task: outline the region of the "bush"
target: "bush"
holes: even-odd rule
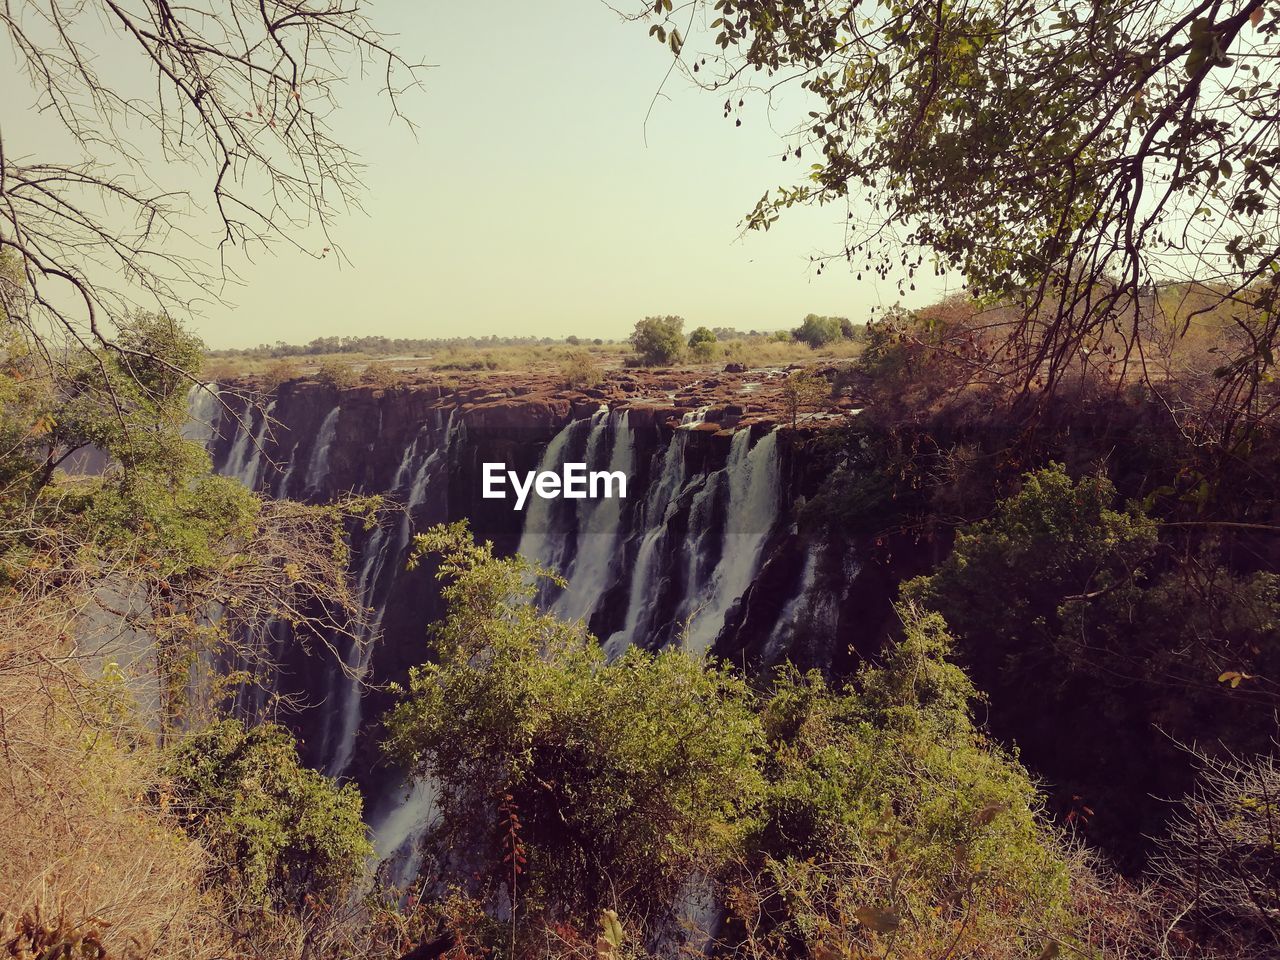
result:
[[[973,727],[968,708],[978,694],[962,671],[946,660],[951,642],[941,618],[903,606],[904,634],[879,667],[865,668],[845,691],[832,690],[818,673],[784,672],[762,715],[769,746],[769,784],[756,861],[729,896],[737,929],[752,932],[740,955],[791,956],[1037,956],[1055,938],[1070,936],[1069,868],[1056,839],[1040,817],[1037,793],[1025,770]]]
[[[440,571],[449,613],[433,637],[440,661],[415,668],[387,720],[389,757],[415,773],[432,775],[440,785],[443,825],[434,842],[437,851],[462,859],[494,888],[511,884],[510,855],[517,846],[526,862],[517,893],[523,903],[544,903],[553,914],[593,918],[606,906],[646,913],[668,907],[692,871],[716,866],[737,850],[762,785],[758,771],[760,735],[748,686],[726,668],[710,667],[676,649],[654,654],[633,648],[609,665],[598,645],[577,627],[535,610],[524,561],[493,557],[491,545],[473,545],[464,524],[435,528],[417,541],[420,550],[444,551]]]
[[[814,349],[833,343],[845,337],[845,328],[852,334],[852,326],[847,318],[819,316],[814,314],[808,314],[800,326],[791,332],[792,339],[805,343]]]
[[[405,380],[404,372],[399,370],[387,363],[371,362],[365,366],[360,375],[360,382],[365,385],[381,389],[390,389],[403,384]]]
[[[959,532],[952,554],[931,576],[907,583],[903,592],[942,614],[957,634],[961,652],[979,685],[992,696],[992,728],[1018,743],[1029,763],[1057,784],[1061,812],[1116,856],[1134,864],[1144,852],[1145,839],[1170,813],[1162,797],[1180,795],[1191,785],[1192,764],[1177,742],[1216,742],[1244,752],[1266,751],[1273,726],[1271,709],[1253,697],[1250,678],[1280,672],[1280,578],[1268,573],[1236,575],[1209,554],[1169,557],[1159,551],[1156,523],[1136,505],[1119,508],[1115,488],[1104,475],[1072,481],[1060,464],[1026,475],[1021,491],[1001,503],[993,517]]]
[[[286,357],[269,362],[259,377],[259,382],[263,390],[270,392],[275,390],[285,383],[302,378],[302,374],[298,364],[293,360]]]
[[[320,382],[338,389],[349,389],[357,384],[359,377],[353,364],[344,360],[326,360],[319,367],[316,377]]]
[[[878,668],[866,668],[849,688],[836,692],[817,674],[783,673],[765,700],[730,670],[674,648],[657,654],[631,648],[610,664],[582,629],[534,608],[529,567],[518,558],[498,559],[460,525],[435,528],[417,541],[415,552],[441,551],[448,614],[432,636],[439,661],[415,668],[387,720],[389,758],[417,775],[430,775],[440,784],[442,824],[429,843],[444,882],[470,891],[472,916],[499,915],[514,898],[522,938],[551,923],[556,943],[595,943],[603,908],[643,920],[660,920],[691,877],[711,877],[733,921],[721,944],[726,955],[750,958],[882,955],[891,940],[907,955],[1036,956],[1052,936],[1070,939],[1069,873],[1056,840],[1040,818],[1036,790],[1022,767],[974,728],[968,707],[977,694],[962,671],[946,659],[951,642],[941,618],[903,607],[904,636]],[[506,952],[506,933],[492,921],[468,924],[468,945]]]
[[[782,385],[782,393],[787,413],[794,429],[802,413],[819,411],[831,399],[832,389],[830,382],[824,377],[814,371],[803,370],[792,373]]]
[[[649,317],[637,322],[629,341],[645,366],[656,366],[669,364],[679,361],[686,345],[682,334],[684,319],[676,316],[665,316],[661,317]]]
[[[333,902],[342,897],[363,873],[365,859],[373,853],[363,825],[361,796],[354,785],[337,786],[333,781],[299,763],[293,736],[275,723],[246,728],[237,720],[222,720],[178,743],[167,766],[176,811],[184,824],[224,866],[223,883],[233,883],[252,904],[283,906],[296,905],[309,895]]]
[[[688,347],[691,354],[695,359],[704,362],[711,360],[717,343],[717,336],[713,331],[704,326],[700,326],[691,333],[688,340]]]
[[[570,353],[565,359],[560,370],[560,381],[562,386],[571,389],[584,389],[595,385],[603,380],[604,374],[598,362],[588,351],[581,350]]]

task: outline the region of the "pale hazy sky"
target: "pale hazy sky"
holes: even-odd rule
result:
[[[195,324],[211,347],[245,346],[278,340],[305,341],[317,336],[376,333],[391,336],[511,335],[621,337],[645,314],[676,313],[697,324],[769,329],[795,325],[807,312],[844,314],[861,321],[872,306],[898,300],[894,284],[858,281],[842,268],[814,275],[807,258],[840,244],[842,209],[796,211],[765,234],[739,238],[738,222],[763,192],[800,174],[796,161],[782,163],[779,133],[804,114],[797,100],[771,122],[762,108],[745,114],[740,129],[722,117],[722,100],[674,78],[649,119],[646,147],[644,118],[670,59],[642,26],[624,23],[596,0],[553,0],[549,3],[383,0],[367,5],[372,20],[397,37],[402,52],[437,65],[425,75],[425,91],[412,101],[418,139],[389,121],[386,105],[359,88],[333,126],[367,162],[365,210],[342,217],[336,233],[351,265],[284,252],[238,269],[246,284],[227,293],[233,307],[209,306]],[[4,97],[6,147],[17,152],[23,128],[19,98]]]

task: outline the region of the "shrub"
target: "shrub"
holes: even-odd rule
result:
[[[277,389],[284,383],[299,379],[302,375],[298,364],[290,358],[281,358],[268,363],[258,378],[262,389],[269,392]]]
[[[791,332],[792,339],[805,343],[814,349],[836,342],[844,337],[846,326],[852,333],[852,326],[846,318],[821,316],[810,314],[803,319],[802,325]]]
[[[1280,668],[1280,578],[1268,573],[1235,575],[1209,554],[1169,557],[1160,553],[1156,523],[1137,506],[1118,507],[1115,488],[1104,475],[1072,480],[1060,464],[1026,475],[1021,491],[1001,503],[994,516],[960,531],[951,556],[930,576],[905,585],[905,594],[942,613],[956,633],[962,654],[980,686],[991,694],[993,729],[1017,741],[1029,763],[1058,784],[1060,810],[1116,855],[1134,863],[1144,851],[1143,835],[1169,815],[1168,805],[1158,798],[1180,795],[1191,785],[1192,763],[1176,742],[1218,742],[1238,751],[1266,751],[1272,712],[1252,695],[1250,676],[1273,676]]]
[[[233,883],[251,903],[284,906],[300,903],[307,894],[333,902],[344,895],[363,871],[365,859],[372,853],[361,817],[362,801],[355,785],[336,786],[333,781],[300,764],[292,735],[275,723],[246,728],[237,720],[222,720],[178,743],[167,766],[175,808],[187,827],[224,866],[223,882]]]
[[[387,363],[371,362],[365,366],[360,375],[360,382],[366,385],[381,389],[390,389],[405,383],[404,373]]]
[[[679,360],[683,352],[685,344],[682,331],[684,319],[676,316],[654,316],[638,321],[629,340],[644,365],[651,366],[670,364]]]
[[[782,393],[787,414],[794,429],[802,413],[818,411],[829,401],[832,391],[830,382],[818,373],[808,370],[794,371],[782,384]]]
[[[1035,787],[1019,764],[975,729],[968,710],[977,693],[962,670],[947,661],[951,640],[940,617],[903,606],[904,634],[879,667],[865,668],[845,691],[832,690],[818,673],[784,672],[762,714],[769,747],[769,783],[756,863],[737,881],[730,897],[736,929],[751,933],[739,955],[792,956],[1038,956],[1051,939],[1070,936],[1069,871],[1056,839],[1040,817]]]
[[[551,923],[556,943],[594,943],[604,907],[643,921],[661,918],[690,876],[714,877],[734,920],[721,945],[726,954],[745,958],[881,955],[891,940],[907,955],[1035,956],[1052,937],[1070,937],[1069,872],[1054,837],[1040,818],[1036,790],[1020,765],[976,730],[968,710],[976,692],[961,669],[947,661],[950,639],[940,617],[903,607],[904,635],[878,668],[864,669],[853,685],[836,692],[817,674],[782,673],[765,701],[731,671],[675,648],[654,654],[632,647],[610,664],[591,637],[533,606],[530,568],[518,558],[498,559],[459,525],[435,528],[418,540],[415,552],[441,551],[448,614],[432,638],[438,661],[414,669],[387,721],[389,758],[440,783],[442,824],[429,842],[446,883],[471,891],[473,908],[492,917],[515,898],[522,931]],[[506,948],[501,927],[469,923],[468,943],[478,949]]]
[[[761,787],[758,753],[760,734],[747,685],[727,668],[709,666],[677,649],[655,654],[632,648],[611,664],[579,627],[535,610],[523,560],[494,558],[491,545],[473,545],[464,524],[435,528],[417,541],[420,549],[444,551],[440,571],[449,613],[433,637],[440,661],[415,668],[387,720],[389,757],[416,773],[432,775],[440,785],[443,826],[434,843],[479,871],[492,887],[511,886],[511,847],[517,844],[527,861],[516,892],[523,902],[546,904],[551,914],[594,918],[604,906],[647,913],[668,907],[692,871],[715,867],[738,848]]]
[[[579,350],[571,353],[566,357],[560,369],[560,381],[563,387],[574,389],[584,389],[595,385],[604,379],[603,371],[597,361],[588,351]]]
[[[1178,807],[1166,835],[1160,839],[1152,867],[1176,899],[1188,932],[1199,932],[1198,941],[1209,940],[1227,956],[1274,956],[1280,944],[1280,851],[1276,843],[1276,826],[1280,813],[1280,763],[1272,756],[1214,758],[1203,754],[1197,756],[1201,768],[1194,792]]]
[[[320,366],[316,375],[317,379],[321,382],[337,389],[347,389],[356,385],[359,379],[354,365],[348,361],[332,359],[324,361]]]
[[[704,326],[700,326],[691,333],[688,340],[688,347],[691,354],[695,359],[704,362],[711,360],[717,343],[717,336],[712,330]]]

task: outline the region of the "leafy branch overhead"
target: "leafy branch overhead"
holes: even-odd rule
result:
[[[1167,373],[1155,364],[1164,343],[1212,317],[1220,322],[1220,358],[1202,400],[1225,415],[1226,430],[1273,413],[1280,255],[1275,173],[1280,147],[1269,133],[1280,114],[1277,45],[1280,20],[1258,0],[1234,6],[1211,0],[1176,5],[1158,0],[1114,0],[1082,6],[1060,0],[793,3],[774,0],[692,0],[675,8],[663,2],[632,9],[631,18],[651,21],[651,34],[670,43],[678,66],[690,80],[724,100],[725,115],[741,123],[753,95],[795,121],[781,158],[796,167],[791,184],[765,193],[745,220],[748,228],[766,230],[788,209],[803,204],[844,204],[848,223],[840,249],[819,263],[843,258],[857,275],[893,279],[904,293],[923,271],[958,275],[982,303],[1017,306],[1013,311],[993,310],[965,356],[985,378],[1017,394],[1055,390],[1073,367],[1103,355],[1125,375],[1167,391]],[[1188,285],[1206,297],[1171,321],[1159,301],[1159,292]]]
[[[416,84],[424,65],[404,59],[355,5],[219,0],[176,6],[160,0],[129,4],[100,0],[70,7],[48,0],[0,7],[0,37],[7,40],[16,67],[29,80],[32,105],[54,119],[70,138],[72,155],[28,160],[32,147],[10,135],[0,140],[0,253],[15,257],[21,272],[16,283],[0,283],[0,302],[22,301],[23,310],[7,310],[40,343],[55,332],[70,335],[83,345],[113,342],[114,326],[137,307],[178,316],[236,279],[233,256],[252,256],[283,242],[320,258],[339,249],[328,231],[334,215],[358,203],[361,165],[351,148],[334,137],[327,123],[353,73],[367,69],[379,79],[392,116],[402,119],[401,100]],[[207,263],[204,236],[215,236],[217,264]],[[142,79],[141,96],[130,92],[130,68]],[[111,58],[100,57],[105,35],[116,45]],[[26,92],[15,88],[5,98],[21,103]]]

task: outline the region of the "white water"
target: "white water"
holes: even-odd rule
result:
[[[255,490],[265,456],[264,446],[271,423],[271,415],[276,405],[274,398],[260,411],[248,407],[242,416],[247,418],[238,431],[226,464],[220,473],[238,479],[248,488]],[[258,422],[255,430],[246,429],[256,417]]]
[[[186,439],[207,446],[212,440],[216,429],[219,410],[218,394],[216,384],[194,384],[187,390],[187,403],[189,419],[182,429],[181,434]]]
[[[335,405],[322,421],[303,476],[306,492],[313,495],[320,492],[323,481],[327,476],[329,471],[328,461],[331,448],[336,438],[338,420],[341,406]]]
[[[362,603],[374,611],[373,618],[356,643],[351,644],[344,659],[344,671],[330,678],[344,684],[340,691],[331,683],[332,694],[341,700],[336,721],[326,724],[325,753],[330,757],[325,770],[331,776],[338,777],[345,773],[353,758],[363,713],[363,689],[374,645],[379,639],[386,608],[386,593],[402,566],[401,559],[409,543],[413,510],[425,503],[433,479],[440,476],[439,466],[447,464],[452,447],[461,437],[461,423],[451,410],[444,432],[443,443],[434,447],[426,457],[421,457],[422,444],[435,439],[430,430],[422,430],[405,451],[394,475],[389,492],[394,495],[408,488],[408,496],[395,539],[389,545],[386,528],[380,526],[371,534],[364,547],[357,588]],[[438,413],[435,426],[441,425]]]
[[[645,532],[632,570],[627,597],[627,611],[623,628],[613,634],[604,644],[605,653],[612,659],[621,654],[633,641],[652,608],[654,590],[659,573],[657,561],[667,536],[667,524],[676,507],[679,493],[684,482],[684,435],[677,433],[671,439],[664,456],[662,469],[644,505],[642,521]]]
[[[588,618],[595,609],[611,582],[615,567],[621,557],[623,532],[620,524],[623,498],[581,499],[576,550],[568,585],[554,605],[555,612],[565,619]],[[630,480],[634,476],[635,439],[626,411],[608,417],[613,437],[607,471],[621,473]],[[592,440],[597,438],[593,429]]]
[[[571,501],[532,497],[526,509],[521,538],[517,550],[520,555],[535,565],[558,572],[562,571],[571,539],[562,526],[557,529],[555,520],[566,513],[562,508]],[[538,471],[559,472],[561,464],[565,462],[569,451],[576,447],[576,439],[589,430],[588,449],[608,415],[608,408],[603,406],[588,420],[576,420],[568,424],[551,440],[539,461]]]
[[[750,431],[742,430],[734,434],[728,461],[724,470],[729,487],[724,536],[720,557],[707,585],[699,590],[694,604],[689,605],[690,618],[686,640],[687,647],[697,653],[706,653],[723,628],[728,611],[750,585],[758,567],[762,548],[777,519],[780,495],[776,428],[750,448]]]
[[[402,796],[393,798],[385,813],[373,819],[370,825],[376,857],[383,864],[384,878],[391,886],[404,889],[414,882],[421,867],[422,853],[420,848],[421,840],[436,818],[438,811],[438,796],[435,784],[430,779],[422,778],[405,787]]]
[[[644,497],[642,504],[611,500],[530,500],[518,548],[531,561],[567,573],[568,585],[551,606],[562,616],[590,618],[616,582],[626,607],[621,626],[604,645],[610,658],[665,624],[654,624],[655,597],[672,591],[682,602],[676,613],[689,617],[688,647],[702,654],[716,642],[734,605],[751,585],[781,507],[777,438],[772,432],[752,446],[747,429],[734,433],[725,467],[712,474],[686,475],[685,457],[691,434],[684,428],[671,436],[645,492],[628,484],[629,497]],[[466,438],[461,416],[435,409],[433,422],[407,446],[388,491],[400,495],[406,511],[397,521],[368,535],[355,576],[360,598],[376,612],[364,638],[344,651],[343,669],[331,669],[321,751],[326,772],[339,777],[349,771],[357,747],[362,718],[364,674],[369,670],[369,655],[411,538],[414,519],[446,520],[448,470],[461,456],[455,448]],[[419,843],[436,812],[436,791],[423,780],[381,800],[370,819],[378,855],[394,883],[411,881],[420,866]],[[602,408],[590,417],[569,423],[546,445],[538,469],[558,472],[565,461],[582,459],[590,469],[621,470],[633,479],[636,471],[636,437],[627,414]],[[279,490],[286,495],[291,482],[310,492],[323,490],[340,411],[335,407],[324,417],[305,463],[292,461]],[[252,419],[236,435],[223,472],[256,484],[272,403],[260,421]],[[782,611],[767,647],[786,642],[810,601],[817,563],[809,554],[800,578],[802,587]],[[683,551],[670,540],[687,528],[693,539]],[[706,414],[703,409],[686,415],[682,427],[697,426]]]

